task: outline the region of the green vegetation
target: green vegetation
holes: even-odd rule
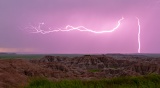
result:
[[[90,72],[94,72],[92,73],[96,72],[100,72],[100,70],[98,69],[92,69],[90,70],[88,71]]]
[[[43,57],[48,55],[55,56],[64,56],[71,57],[80,56],[84,56],[81,54],[0,54],[0,59],[15,59],[19,58],[22,59],[39,59]]]
[[[23,88],[160,88],[160,75],[154,75],[156,74],[152,75],[154,74],[151,75],[135,77],[121,77],[109,79],[95,80],[68,80],[54,81],[50,81],[46,79],[42,78],[38,79],[35,79],[31,80],[29,84],[25,87]]]
[[[38,59],[44,57],[46,55],[40,54],[3,54],[5,55],[0,55],[0,59]]]

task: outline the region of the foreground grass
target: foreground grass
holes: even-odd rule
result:
[[[29,84],[25,87],[23,88],[160,88],[160,75],[146,75],[148,76],[134,77],[121,77],[109,79],[97,80],[88,80],[90,81],[84,80],[70,80],[54,81],[50,81],[48,80],[43,78],[39,79],[35,79],[31,80]]]

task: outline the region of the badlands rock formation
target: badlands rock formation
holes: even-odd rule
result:
[[[51,56],[46,56],[37,60],[15,59],[4,60],[0,60],[0,87],[4,88],[13,87],[17,87],[18,84],[25,85],[26,82],[27,84],[27,79],[31,77],[46,77],[53,80],[68,79],[95,79],[108,78],[122,76],[130,76],[145,75],[149,74],[154,73],[160,74],[160,58],[156,58],[143,56],[129,55],[83,55],[85,56],[71,57]]]

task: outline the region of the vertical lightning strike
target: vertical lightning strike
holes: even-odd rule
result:
[[[138,52],[139,54],[141,50],[141,46],[140,37],[141,29],[140,22],[138,17],[135,18],[138,20],[138,46],[139,44],[138,48]]]

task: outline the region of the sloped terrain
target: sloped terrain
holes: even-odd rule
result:
[[[143,56],[121,55],[116,56],[113,55],[86,55],[82,56],[76,57],[71,57],[51,56],[46,56],[37,60],[16,59],[2,60],[0,60],[0,88],[6,88],[15,87],[23,85],[25,85],[30,77],[45,77],[52,80],[71,79],[87,79],[85,80],[91,79],[95,79],[108,78],[124,76],[132,76],[145,75],[149,74],[154,73],[160,74],[160,65],[159,67],[160,62],[160,58],[156,58]]]

